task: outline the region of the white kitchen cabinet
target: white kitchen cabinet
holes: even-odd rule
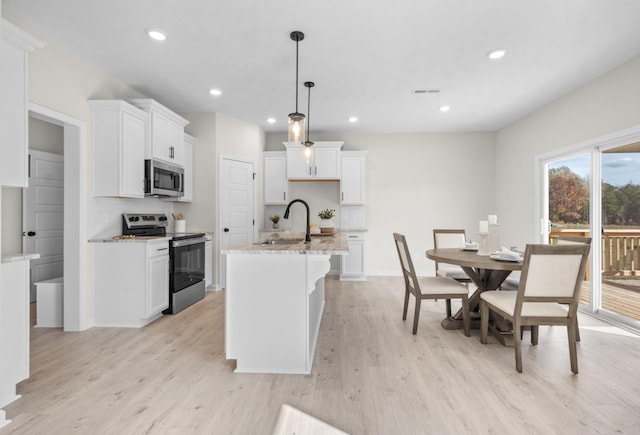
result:
[[[29,256],[18,256],[11,258],[3,256],[0,273],[0,409],[20,397],[16,392],[16,384],[29,377],[29,339],[30,335],[29,260],[40,257],[36,254]],[[0,410],[0,427],[4,422],[4,412]]]
[[[286,205],[288,201],[287,157],[285,152],[264,152],[264,201],[265,205]]]
[[[44,47],[43,43],[7,21],[2,19],[2,45],[0,53],[1,108],[0,117],[0,185],[23,187],[28,187],[28,95],[27,90],[28,52]]]
[[[172,164],[182,166],[184,162],[184,128],[189,122],[161,104],[151,99],[130,99],[129,102],[148,113],[146,129],[145,159],[157,159]]]
[[[341,148],[344,142],[316,142],[313,146],[313,156],[309,164],[306,163],[304,156],[304,147],[299,144],[294,144],[283,142],[286,148],[287,164],[287,175],[289,180],[339,180],[341,173],[340,169],[341,163]]]
[[[210,237],[207,234],[205,244],[205,289],[212,287],[213,283],[213,247],[211,235]]]
[[[168,239],[164,239],[145,241],[136,239],[92,243],[94,259],[94,326],[107,327],[141,327],[162,316],[162,311],[168,307],[169,301],[169,252]]]
[[[365,241],[365,232],[346,232],[348,243],[349,251],[348,255],[341,256],[341,262],[340,281],[362,281],[366,280],[366,277],[364,269],[364,255],[365,251],[364,247]]]
[[[97,196],[123,197],[144,198],[144,168],[145,126],[147,115],[144,111],[122,100],[90,100],[88,103],[92,111],[93,153],[93,193]]]
[[[341,155],[341,169],[340,186],[341,192],[340,205],[365,205],[365,183],[366,151],[344,151]]]
[[[193,202],[193,183],[194,175],[193,170],[194,166],[193,161],[193,150],[195,142],[195,137],[185,133],[184,136],[183,162],[184,176],[184,196],[173,199],[173,200],[179,202]]]

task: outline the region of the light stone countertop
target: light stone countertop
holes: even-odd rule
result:
[[[15,262],[26,261],[35,259],[40,258],[40,254],[36,253],[16,253],[12,254],[1,254],[1,263],[10,263]]]
[[[308,243],[304,243],[304,233],[281,233],[279,234],[271,234],[250,243],[229,248],[221,251],[224,254],[236,254],[240,253],[249,254],[304,254],[327,255],[346,255],[349,251],[347,238],[345,234],[341,233],[336,233],[330,236],[312,235],[312,240]],[[285,244],[265,244],[267,245],[255,244],[265,240],[278,239],[301,239],[299,243]]]

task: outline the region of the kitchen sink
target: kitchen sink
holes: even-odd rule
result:
[[[304,242],[304,239],[292,238],[278,238],[274,239],[268,239],[260,241],[253,243],[256,245],[291,245],[300,243]]]

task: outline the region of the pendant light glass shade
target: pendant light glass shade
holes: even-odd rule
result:
[[[304,33],[297,31],[293,31],[290,35],[291,39],[296,42],[296,76],[295,83],[296,105],[295,112],[289,114],[288,119],[288,142],[301,143],[305,142],[305,115],[298,112],[298,47],[299,41],[304,40]]]
[[[289,114],[288,127],[288,142],[303,143],[305,140],[305,115],[297,112]]]

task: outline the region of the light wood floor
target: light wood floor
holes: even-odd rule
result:
[[[565,328],[541,326],[539,346],[523,345],[523,374],[515,372],[513,349],[504,347],[491,338],[488,345],[481,345],[477,329],[467,339],[461,331],[445,331],[439,325],[444,313],[444,302],[424,301],[417,337],[411,334],[411,314],[406,322],[402,322],[402,278],[373,277],[368,282],[342,283],[333,278],[327,280],[327,298],[312,375],[260,375],[231,373],[235,364],[224,357],[224,292],[208,293],[206,299],[175,316],[167,316],[140,330],[96,328],[80,333],[64,333],[58,330],[32,328],[31,378],[18,386],[23,397],[4,409],[13,423],[0,430],[0,435],[12,433],[29,434],[270,434],[284,402],[352,434],[453,434],[476,433],[511,434],[583,434],[640,433],[640,338],[587,316],[580,317],[582,342],[578,344],[579,375],[571,375]]]

